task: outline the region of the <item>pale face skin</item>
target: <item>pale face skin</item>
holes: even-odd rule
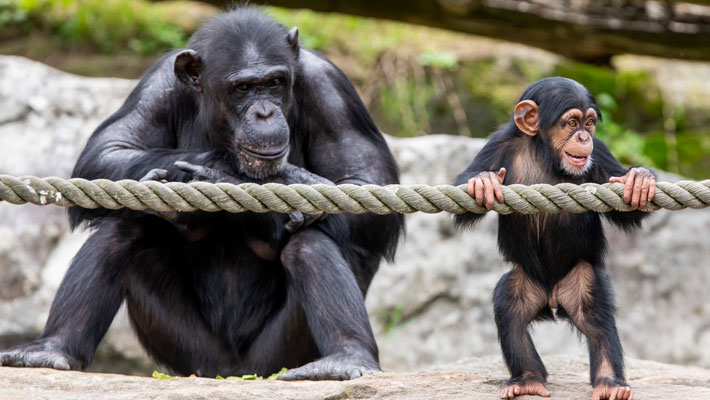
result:
[[[561,159],[562,169],[571,175],[576,176],[582,175],[592,166],[593,137],[596,127],[597,116],[594,109],[590,108],[584,113],[578,109],[572,109],[564,113],[555,125],[550,133],[553,148],[557,151]]]
[[[592,165],[593,139],[598,118],[595,109],[590,108],[585,111],[578,109],[571,109],[564,113],[549,132],[553,149],[558,152],[562,165],[562,169],[570,175],[577,176],[583,175]],[[608,182],[625,184],[624,201],[634,209],[643,208],[654,199],[655,191],[655,177],[648,169],[641,167],[631,168],[624,176],[610,178]],[[506,169],[501,167],[498,171],[484,171],[468,180],[468,192],[476,201],[479,206],[484,206],[489,210],[493,209],[496,201],[500,203],[505,202],[501,187],[505,177]],[[538,107],[536,103],[530,100],[525,100],[516,105],[514,112],[514,122],[523,133],[531,137],[537,135],[539,131],[538,116]]]

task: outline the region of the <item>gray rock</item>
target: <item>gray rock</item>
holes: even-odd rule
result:
[[[473,400],[497,398],[507,378],[506,371],[498,356],[470,358],[455,364],[442,366],[432,370],[413,373],[384,373],[343,382],[331,381],[314,382],[251,381],[220,380],[201,378],[186,378],[159,380],[154,378],[35,369],[0,367],[0,385],[3,389],[0,398],[9,400],[30,399],[36,400],[127,399],[246,399],[254,400],[289,399],[383,399],[400,400],[467,399]],[[710,398],[710,370],[644,361],[630,360],[629,382],[636,398],[651,400],[676,398],[697,400]],[[592,390],[588,382],[587,363],[581,358],[565,356],[544,357],[550,373],[548,388],[555,399],[577,400],[591,397]]]
[[[383,368],[398,371],[416,370],[459,360],[464,357],[493,355],[487,362],[498,362],[499,354],[490,300],[494,285],[507,268],[496,248],[496,215],[490,214],[472,231],[456,233],[450,215],[407,215],[407,233],[393,265],[383,264],[372,286],[366,302],[380,347]],[[617,322],[628,356],[710,367],[710,246],[705,235],[710,231],[710,211],[656,212],[640,233],[630,236],[608,229],[611,246],[608,259],[619,302]],[[121,104],[136,81],[76,77],[18,57],[0,57],[0,174],[68,177],[81,148],[94,128]],[[88,233],[84,232],[69,233],[65,210],[58,207],[17,206],[1,203],[0,214],[0,349],[25,341],[41,332],[54,294],[69,263]],[[401,167],[403,183],[450,184],[483,145],[485,141],[439,134],[413,139],[387,139]],[[122,309],[99,349],[92,370],[146,374],[155,368],[137,344]],[[583,356],[586,350],[566,325],[547,323],[538,326],[534,336],[542,356],[560,353]],[[13,375],[19,382],[48,381],[59,375],[49,372],[46,379],[29,371],[26,380],[15,370],[1,369],[0,380]],[[108,377],[106,388],[117,382],[154,382],[146,391],[167,389],[173,384]],[[347,389],[349,384],[332,384],[335,395]],[[478,390],[461,383],[462,394]],[[234,393],[214,386],[210,393]],[[679,178],[663,174],[662,179],[675,180]],[[413,373],[412,379],[430,379]],[[113,394],[124,395],[118,388]]]

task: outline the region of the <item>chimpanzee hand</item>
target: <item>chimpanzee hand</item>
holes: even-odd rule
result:
[[[624,176],[618,177],[611,177],[608,182],[625,184],[624,193],[624,201],[630,204],[633,209],[644,208],[646,204],[651,202],[655,195],[655,177],[651,171],[642,167],[633,167]]]
[[[151,181],[158,181],[163,183],[167,182],[169,172],[164,169],[151,169],[145,176],[140,179],[140,182]],[[166,220],[174,224],[178,224],[179,213],[176,211],[170,211],[164,212],[156,211],[151,209],[147,209],[143,212],[157,216]]]
[[[285,184],[302,183],[306,184],[321,183],[332,184],[332,182],[300,167],[285,163],[279,171],[274,175],[254,183],[260,183],[273,182]],[[175,166],[186,172],[191,173],[194,181],[202,181],[214,183],[221,182],[226,182],[234,184],[238,184],[246,182],[246,181],[228,174],[219,170],[182,161],[176,161]],[[288,214],[289,220],[285,225],[285,229],[290,232],[294,232],[304,227],[308,226],[324,217],[324,213],[308,214],[304,214],[300,211],[296,211]]]
[[[327,179],[311,172],[303,168],[290,164],[286,163],[277,174],[277,178],[281,183],[288,184],[302,183],[303,184],[315,184],[320,183],[333,185],[333,183]],[[322,212],[311,214],[303,214],[300,210],[289,214],[289,219],[284,228],[289,232],[293,233],[318,221],[323,219],[326,215]]]
[[[244,183],[244,181],[228,174],[220,170],[215,169],[199,165],[192,164],[185,161],[177,161],[173,164],[183,171],[190,173],[192,176],[192,181],[198,181],[214,183],[225,182],[235,184]]]
[[[485,198],[485,207],[489,210],[493,210],[496,198],[500,204],[504,202],[504,197],[502,192],[501,185],[503,183],[506,172],[506,168],[501,168],[497,173],[493,171],[484,171],[469,179],[468,184],[468,192],[476,201],[479,206],[483,206],[484,200]]]

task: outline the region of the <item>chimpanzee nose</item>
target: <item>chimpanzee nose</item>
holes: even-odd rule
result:
[[[578,142],[582,143],[586,143],[592,137],[586,131],[582,130],[581,130],[579,131],[578,132],[576,138]]]
[[[274,113],[274,106],[270,104],[261,104],[260,106],[256,108],[255,113],[256,113],[256,117],[260,119],[267,119],[273,115]]]

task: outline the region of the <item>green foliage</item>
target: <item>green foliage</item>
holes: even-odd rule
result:
[[[433,109],[429,106],[435,94],[435,89],[432,83],[427,81],[417,82],[414,78],[407,76],[397,76],[389,85],[380,85],[379,94],[379,110],[386,123],[394,129],[393,134],[405,133],[405,136],[414,136],[428,134]]]
[[[587,87],[593,95],[608,94],[621,106],[606,110],[612,114],[605,113],[604,118],[610,117],[619,124],[632,126],[641,131],[661,129],[663,125],[664,105],[660,91],[650,75],[643,71],[616,71],[608,67],[602,67],[569,61],[558,64],[553,74],[574,79]]]
[[[25,24],[28,19],[28,13],[25,8],[17,7],[16,4],[16,0],[0,0],[0,27],[5,26],[21,26]]]
[[[384,326],[384,330],[385,334],[389,334],[398,326],[403,322],[403,305],[397,305],[383,316],[385,322]]]
[[[243,380],[247,381],[252,380],[264,380],[265,378],[261,376],[254,374],[250,374],[246,375],[242,375],[241,377],[233,376],[223,377],[219,375],[216,376],[215,379],[222,380]],[[175,379],[180,377],[178,376],[173,376],[163,373],[154,370],[152,376],[157,379]],[[273,374],[266,378],[266,380],[276,380],[278,376],[286,372],[288,369],[284,367],[279,371]]]
[[[163,373],[160,372],[156,370],[157,371],[153,371],[152,376],[153,377],[157,379],[176,379],[180,377],[176,376],[173,376]]]
[[[11,27],[27,30],[40,29],[60,34],[71,47],[90,47],[105,53],[118,53],[128,51],[144,54],[151,54],[179,47],[183,47],[186,41],[186,36],[179,27],[168,22],[146,1],[113,0],[0,0],[0,29]]]
[[[409,31],[406,24],[391,22],[332,13],[320,13],[308,10],[294,10],[272,7],[267,7],[268,13],[277,20],[288,27],[299,27],[299,38],[303,46],[309,48],[321,51],[327,49],[333,51],[337,49],[359,58],[360,61],[371,62],[382,52],[396,47],[406,39]]]
[[[614,116],[619,107],[617,103],[612,96],[607,93],[600,93],[596,97],[603,119],[596,132],[596,136],[606,143],[610,149],[620,162],[629,165],[657,166],[654,160],[644,154],[645,139],[642,135],[635,131],[619,124],[614,120]]]
[[[264,380],[265,378],[261,376],[254,374],[247,375],[243,375],[240,377],[234,376],[222,377],[218,375],[215,379],[232,380]],[[276,380],[278,376],[286,372],[288,369],[284,367],[279,371],[273,374],[266,378],[266,380]]]
[[[358,89],[378,125],[386,132],[399,136],[413,136],[431,133],[446,133],[486,137],[499,125],[510,120],[512,107],[528,84],[546,76],[565,76],[581,82],[597,97],[604,117],[597,134],[623,163],[645,165],[682,173],[694,178],[705,178],[710,168],[710,131],[707,127],[707,110],[687,110],[667,104],[653,77],[648,72],[620,70],[564,60],[544,62],[535,57],[505,53],[476,48],[480,44],[486,48],[485,41],[454,33],[401,23],[329,13],[268,7],[267,12],[288,27],[299,26],[302,46],[324,52],[344,70]],[[163,16],[155,5],[145,0],[0,0],[0,36],[7,39],[35,31],[61,36],[63,48],[112,54],[156,54],[186,45],[187,33]]]
[[[441,52],[433,51],[422,53],[419,57],[419,63],[424,66],[428,66],[447,69],[453,69],[458,66],[458,61],[457,57],[453,54],[449,52]]]
[[[541,77],[533,73],[535,67],[528,67],[521,70],[519,67],[525,64],[534,64],[528,60],[516,60],[512,64],[512,68],[501,65],[495,59],[489,58],[469,61],[463,65],[463,83],[478,101],[488,104],[488,109],[495,122],[483,130],[474,131],[475,136],[484,137],[489,135],[491,129],[510,120],[513,106],[527,84]]]

